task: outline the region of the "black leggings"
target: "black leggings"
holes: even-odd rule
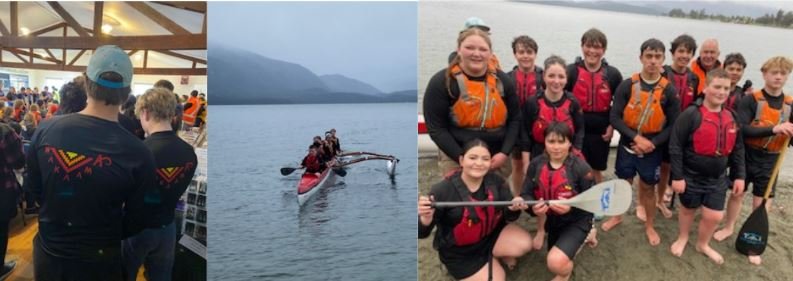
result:
[[[0,267],[4,263],[7,250],[8,240],[9,225],[9,221],[0,221],[0,254],[1,252],[3,259],[1,264],[0,262]]]

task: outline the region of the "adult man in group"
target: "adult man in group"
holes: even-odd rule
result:
[[[699,85],[696,92],[697,95],[701,94],[704,88],[706,76],[707,72],[715,68],[721,68],[721,62],[717,59],[720,55],[719,45],[717,39],[706,39],[702,44],[699,57],[695,60],[691,62],[691,69],[697,76],[699,81]]]
[[[35,132],[27,158],[28,172],[24,182],[40,203],[39,232],[34,239],[33,252],[35,279],[40,281],[57,280],[122,280],[121,240],[142,230],[153,218],[151,214],[152,208],[145,206],[145,196],[155,188],[155,168],[152,154],[143,143],[117,124],[119,107],[131,93],[132,64],[127,54],[117,46],[98,46],[91,58],[85,74],[87,105],[81,112],[56,117],[40,126]]]

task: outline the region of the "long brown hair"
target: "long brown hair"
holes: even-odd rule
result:
[[[470,36],[476,35],[481,37],[485,40],[492,52],[492,45],[491,40],[488,33],[480,29],[476,28],[470,28],[459,33],[457,41],[458,50],[464,40]],[[453,78],[452,69],[456,65],[458,65],[461,61],[460,55],[458,52],[452,60],[447,68],[446,74],[445,85],[448,93],[450,97],[455,98],[452,94],[450,85]]]

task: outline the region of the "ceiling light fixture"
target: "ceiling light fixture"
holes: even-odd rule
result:
[[[19,29],[23,36],[26,36],[30,34],[30,30],[28,28],[24,27],[20,27],[20,29]]]
[[[103,24],[101,27],[101,29],[102,33],[106,34],[110,34],[110,33],[113,29],[113,27],[109,24]]]

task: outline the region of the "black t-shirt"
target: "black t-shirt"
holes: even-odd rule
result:
[[[118,118],[118,123],[124,128],[137,137],[141,140],[143,140],[145,136],[145,133],[142,127],[140,120],[135,118],[132,118],[126,115],[119,113]]]
[[[159,202],[158,206],[154,207],[157,211],[154,215],[156,224],[148,226],[151,227],[159,227],[168,225],[174,221],[174,211],[178,200],[191,182],[197,166],[197,157],[192,146],[181,139],[174,132],[170,131],[158,132],[154,133],[144,140],[144,144],[151,150],[155,160],[157,179],[157,192],[147,196],[147,204]]]
[[[147,192],[156,187],[153,156],[143,143],[115,122],[87,115],[77,113],[59,116],[41,124],[34,134],[27,157],[28,171],[24,183],[40,204],[38,241],[45,252],[53,256],[88,261],[116,259],[120,256],[120,240],[141,231],[152,218],[152,209],[145,206],[144,199]]]

